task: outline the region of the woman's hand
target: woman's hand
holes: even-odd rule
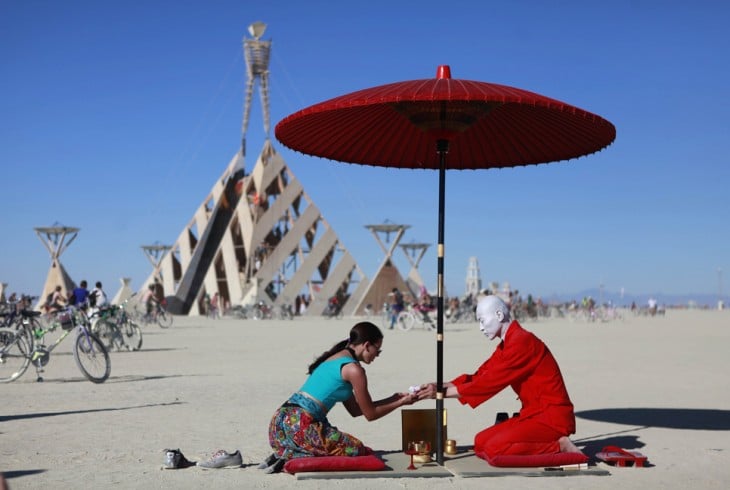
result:
[[[418,396],[410,393],[395,393],[390,397],[392,401],[397,401],[399,407],[400,406],[407,405],[411,405],[417,401],[418,401]]]
[[[416,395],[419,399],[417,400],[432,399],[436,398],[436,394],[437,392],[436,387],[436,383],[427,383],[421,385],[419,390]]]

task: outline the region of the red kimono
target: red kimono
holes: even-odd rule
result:
[[[483,430],[475,436],[474,449],[477,454],[481,453],[491,458],[498,455],[527,455],[560,453],[558,438],[575,433],[575,415],[559,367],[546,345],[533,334],[522,328],[517,321],[512,321],[503,340],[489,359],[473,374],[460,376],[452,381],[459,393],[459,401],[474,408],[509,386],[516,392],[522,404],[519,416]]]

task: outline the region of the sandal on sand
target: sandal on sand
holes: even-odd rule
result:
[[[163,469],[178,469],[185,468],[196,465],[196,463],[190,461],[181,453],[179,449],[164,449],[163,451],[165,454],[165,461],[163,465]]]
[[[619,467],[623,467],[627,466],[627,463],[633,463],[635,467],[643,467],[647,459],[648,458],[638,451],[631,451],[625,450],[617,446],[605,446],[600,453],[596,453],[596,458],[607,463],[614,463]]]

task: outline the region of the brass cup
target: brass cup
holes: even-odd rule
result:
[[[410,450],[411,449],[417,453],[413,456],[413,461],[417,463],[427,463],[431,461],[431,444],[427,441],[413,441],[408,444]]]
[[[453,455],[457,453],[456,442],[456,441],[452,439],[447,439],[446,442],[445,448],[444,450],[446,454]]]

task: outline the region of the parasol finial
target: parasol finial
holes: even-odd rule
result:
[[[440,65],[437,67],[437,71],[436,78],[439,79],[451,79],[451,75],[450,66],[448,65]]]

